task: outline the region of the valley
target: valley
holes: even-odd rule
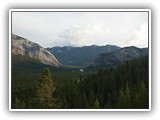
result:
[[[12,100],[11,98],[12,109],[72,109],[137,109],[144,109],[149,107],[149,98],[148,94],[149,88],[148,69],[148,48],[139,48],[131,46],[122,48],[117,46],[112,45],[98,46],[94,45],[90,46],[76,47],[68,46],[60,47],[44,48],[39,45],[28,40],[22,37],[18,36],[14,34],[12,38],[12,58],[11,56],[12,64],[11,68],[12,72],[11,80],[12,92]]]

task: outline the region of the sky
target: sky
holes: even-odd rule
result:
[[[77,47],[93,45],[108,45],[106,44],[121,46],[119,47],[132,46],[136,46],[141,48],[148,47],[148,12],[12,12],[12,33],[18,35],[27,39],[31,41],[39,44],[44,47],[65,46],[72,46]]]

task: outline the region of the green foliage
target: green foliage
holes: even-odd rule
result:
[[[118,99],[118,103],[117,104],[119,105],[116,105],[120,108],[124,108],[125,107],[125,103],[126,101],[124,92],[121,90],[120,91],[119,98]]]
[[[144,56],[144,57],[130,61],[128,61],[116,67],[97,70],[97,72],[95,73],[89,71],[79,72],[78,69],[73,68],[73,69],[62,68],[61,70],[56,70],[51,68],[52,73],[48,69],[44,69],[42,75],[38,71],[34,73],[26,71],[25,72],[21,71],[17,72],[13,71],[12,78],[12,108],[62,108],[60,109],[73,108],[77,109],[81,108],[97,109],[103,108],[108,109],[143,109],[149,107],[149,95],[148,90],[149,92],[148,69],[148,56]]]
[[[148,105],[149,101],[148,96],[148,91],[146,87],[145,86],[144,82],[142,80],[141,83],[138,85],[136,94],[135,95],[135,99],[134,97],[133,102],[134,108],[136,105],[136,108],[145,108],[143,109],[148,108],[149,104]]]
[[[48,71],[50,70],[46,68],[43,72],[40,80],[35,90],[35,93],[32,99],[33,105],[31,106],[34,106],[36,108],[51,108],[53,105],[53,100],[52,95],[54,90],[53,87],[53,82],[50,71]]]
[[[76,65],[81,66],[87,66],[92,63],[93,63],[96,58],[99,54],[104,53],[111,52],[116,50],[120,48],[116,46],[107,45],[105,46],[94,46],[96,45],[92,46],[76,47],[63,47],[51,48],[47,48],[47,50],[49,50],[60,62],[61,63],[65,65],[78,66]],[[59,52],[59,51],[63,51],[64,52]]]
[[[26,108],[26,104],[22,101],[20,99],[16,98],[15,101],[15,108],[17,108],[21,109],[22,108]]]
[[[131,106],[131,96],[128,84],[127,82],[126,87],[125,95],[126,103],[125,101],[126,105],[126,108],[130,108]]]
[[[95,95],[93,90],[89,91],[89,97],[88,97],[91,109],[92,108],[94,108],[95,102]]]
[[[120,92],[118,99],[118,106],[116,107],[122,108],[126,108],[124,109],[131,108],[131,96],[128,84],[128,81],[126,85],[125,94],[121,89]]]
[[[95,103],[95,107],[96,109],[100,108],[98,99],[96,99]]]

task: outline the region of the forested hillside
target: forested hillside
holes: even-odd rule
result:
[[[81,66],[87,66],[94,62],[94,61],[99,54],[104,53],[112,52],[116,50],[120,49],[120,47],[113,45],[108,45],[102,46],[93,45],[89,46],[77,47],[67,46],[61,47],[45,48],[49,51],[64,65]]]
[[[49,69],[44,69],[41,75],[39,73],[38,79],[34,81],[34,84],[29,83],[26,80],[25,84],[26,88],[23,87],[20,83],[16,83],[15,87],[12,83],[12,108],[51,108],[55,109],[64,108],[71,108],[96,109],[100,108],[105,109],[136,109],[149,108],[149,85],[148,74],[149,76],[148,69],[148,56],[145,56],[134,60],[128,61],[116,67],[112,68],[108,68],[100,69],[95,73],[91,73],[87,75],[83,75],[83,72],[79,72],[79,75],[73,79],[68,78],[68,80],[62,81],[59,83],[55,82],[54,77],[55,79],[56,74],[54,74],[54,71],[49,71]],[[29,78],[34,80],[35,78],[33,74],[33,78]],[[27,84],[31,84],[31,85],[26,86]]]

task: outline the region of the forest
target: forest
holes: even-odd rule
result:
[[[27,71],[25,72],[20,70],[14,71],[14,66],[12,70],[11,93],[11,105],[12,109],[149,109],[149,76],[148,59],[148,55],[145,56],[136,59],[125,62],[115,67],[107,68],[100,68],[95,71],[85,71],[81,72],[73,70],[66,70],[62,71],[53,69],[49,67],[39,70],[34,73],[33,71],[29,72]]]

